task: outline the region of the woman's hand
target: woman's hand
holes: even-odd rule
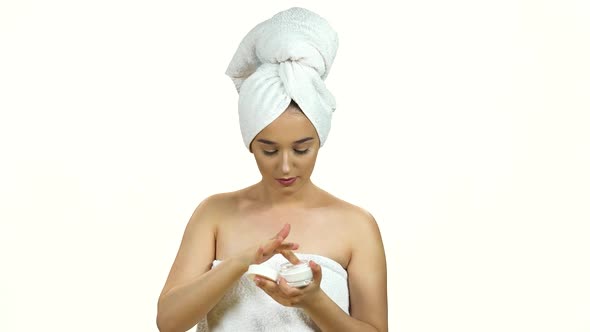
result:
[[[290,233],[290,224],[285,224],[281,230],[273,237],[271,239],[249,248],[237,257],[244,265],[248,266],[252,264],[260,264],[266,261],[276,254],[283,254],[287,259],[293,263],[298,262],[297,257],[293,254],[291,250],[296,250],[299,246],[298,244],[284,241]]]
[[[299,288],[289,286],[284,278],[280,277],[278,284],[272,281],[259,276],[254,279],[256,285],[264,291],[276,301],[284,306],[293,307],[305,308],[306,305],[313,302],[322,291],[320,287],[322,276],[321,266],[312,261],[309,264],[313,274],[313,281],[305,287]]]

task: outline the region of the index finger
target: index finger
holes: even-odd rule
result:
[[[272,239],[281,238],[284,240],[289,235],[290,229],[290,224],[286,223],[283,227]]]
[[[279,252],[292,264],[299,264],[300,262],[299,258],[290,250],[283,250]]]

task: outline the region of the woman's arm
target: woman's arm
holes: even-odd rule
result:
[[[182,284],[177,285],[169,290],[160,297],[158,304],[158,308],[157,325],[160,331],[164,332],[173,331],[187,331],[198,323],[219,301],[228,289],[241,275],[247,271],[248,266],[234,259],[230,259],[223,262],[215,268],[199,276],[194,277]]]
[[[317,298],[306,302],[304,309],[313,321],[324,331],[388,331],[386,260],[382,240],[377,223],[369,213],[366,220],[355,231],[357,242],[353,247],[352,256],[348,268],[350,299],[350,317],[322,291],[318,292]]]
[[[229,261],[219,265],[219,269],[210,269],[211,264],[215,257],[215,245],[216,217],[214,212],[216,208],[216,200],[213,196],[204,201],[198,206],[187,224],[178,252],[158,301],[158,309],[156,322],[160,331],[186,331],[198,323],[220,299],[224,292],[239,277],[245,268],[235,261]]]
[[[158,302],[157,325],[160,331],[187,331],[198,323],[219,301],[225,293],[247,270],[250,264],[258,263],[267,260],[279,250],[294,249],[296,245],[283,242],[289,232],[289,225],[285,226],[276,236],[260,245],[255,246],[246,251],[242,255],[228,258],[212,270],[210,265],[215,258],[215,246],[216,218],[215,211],[220,211],[213,199],[207,199],[196,209],[187,226],[178,252]]]

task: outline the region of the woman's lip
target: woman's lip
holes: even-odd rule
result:
[[[276,180],[281,184],[285,186],[288,186],[294,183],[296,179],[296,177],[293,177],[289,178],[281,178]]]

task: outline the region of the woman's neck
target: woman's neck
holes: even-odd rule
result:
[[[281,208],[302,207],[310,204],[308,202],[313,202],[319,193],[319,188],[312,183],[310,179],[307,182],[302,184],[298,189],[292,191],[279,189],[267,184],[263,180],[255,185],[258,200],[265,205],[274,208]]]

